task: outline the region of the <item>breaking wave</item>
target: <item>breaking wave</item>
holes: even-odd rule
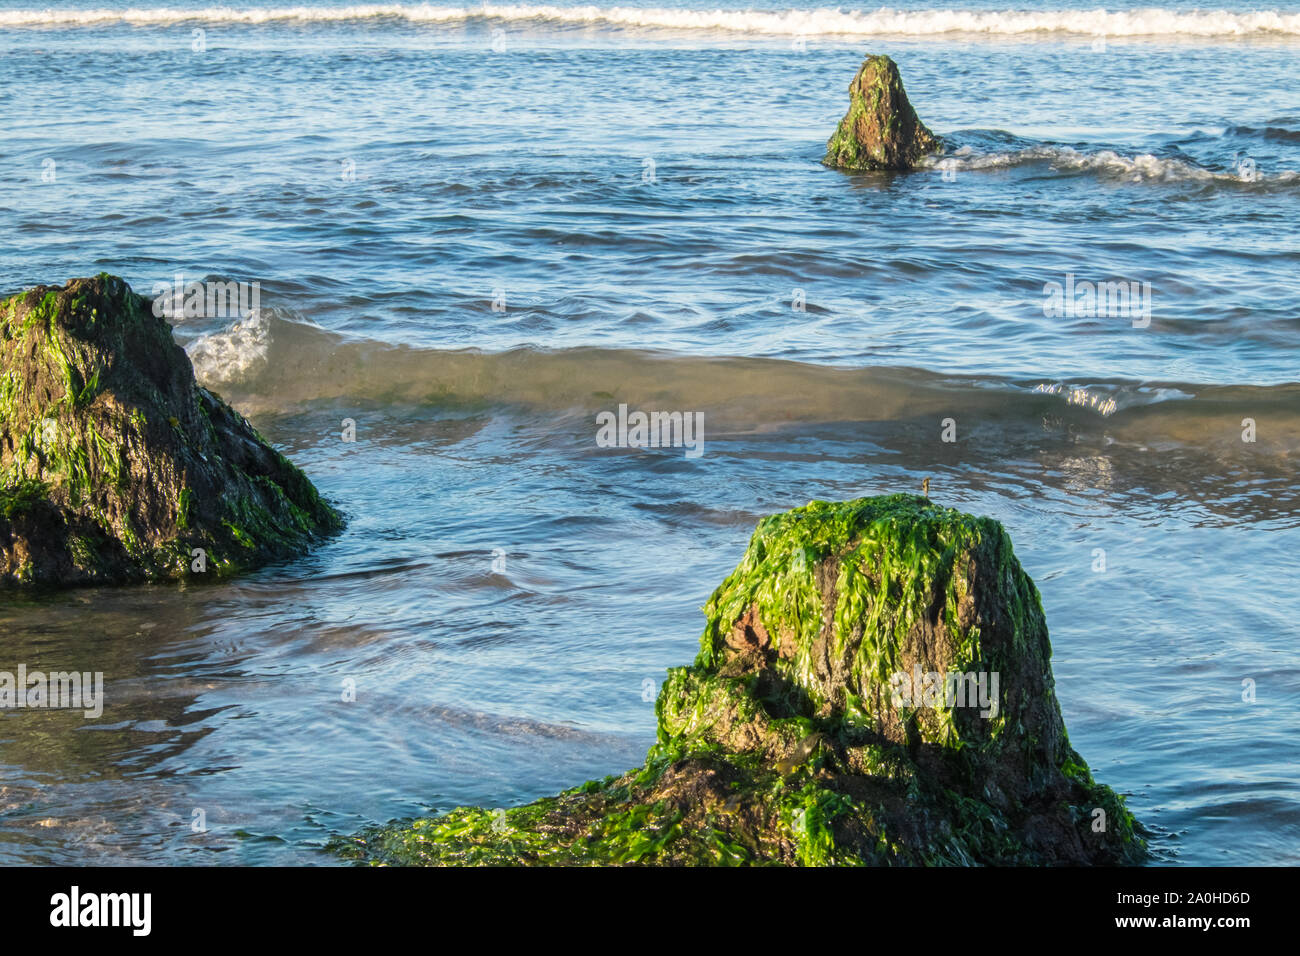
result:
[[[1254,183],[1284,185],[1300,182],[1300,172],[1285,170],[1274,172],[1259,169],[1220,171],[1208,169],[1186,159],[1144,153],[1127,156],[1112,150],[1084,151],[1068,146],[1039,145],[1019,149],[984,151],[966,146],[945,155],[928,157],[922,162],[922,166],[974,171],[1044,164],[1059,172],[1072,173],[1089,173],[1130,182],[1157,182]]]
[[[898,10],[887,8],[858,12],[824,8],[807,11],[722,10],[702,11],[664,8],[534,5],[443,6],[428,4],[366,4],[333,6],[230,7],[226,6],[0,10],[0,26],[17,27],[84,26],[118,22],[141,25],[194,21],[253,24],[286,21],[319,22],[394,19],[417,23],[455,23],[481,19],[508,22],[542,21],[568,25],[605,25],[617,27],[780,35],[869,36],[888,35],[907,36],[963,33],[1007,36],[1058,33],[1116,37],[1191,37],[1210,38],[1300,36],[1300,14],[1269,10],[1247,12],[1211,11],[1176,11],[1158,7],[1112,12],[1103,9],[1046,11]]]
[[[247,414],[282,414],[357,402],[452,408],[510,406],[554,422],[624,403],[708,411],[710,425],[738,434],[764,432],[796,423],[932,424],[959,408],[969,418],[1003,423],[1001,427],[1038,429],[1046,419],[1103,427],[1115,438],[1142,444],[1202,445],[1212,433],[1237,442],[1242,417],[1269,417],[1272,447],[1289,456],[1300,452],[1300,383],[1269,386],[1215,385],[1117,380],[1082,382],[950,374],[900,366],[836,367],[773,358],[697,356],[626,349],[586,347],[546,350],[519,348],[498,352],[422,348],[345,336],[268,310],[255,318],[194,339],[187,344],[199,380]]]

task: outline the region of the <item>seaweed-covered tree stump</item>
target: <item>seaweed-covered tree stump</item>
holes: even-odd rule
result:
[[[164,320],[120,278],[102,275],[69,281],[63,288],[40,286],[0,302],[0,587],[87,585],[222,575],[300,553],[315,541],[340,529],[343,521],[300,470],[273,449],[245,419],[214,394],[197,385],[191,363]]]
[[[1135,820],[1112,789],[1097,783],[1068,741],[1055,694],[1047,629],[1037,590],[1014,556],[1009,538],[998,522],[934,505],[922,497],[895,495],[838,503],[818,502],[761,520],[740,564],[710,598],[700,654],[692,666],[670,670],[657,701],[658,738],[643,768],[505,812],[463,807],[440,817],[368,831],[337,845],[347,855],[370,862],[405,864],[766,864],[915,865],[942,864],[1120,864],[1142,860],[1146,849]]]
[[[942,143],[920,120],[907,97],[897,65],[886,55],[867,57],[849,86],[850,106],[828,143],[824,165],[851,170],[908,170],[914,168],[923,156],[941,151]]]

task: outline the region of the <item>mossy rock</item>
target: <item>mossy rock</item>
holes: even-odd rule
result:
[[[0,587],[91,585],[219,576],[300,554],[314,542],[342,528],[342,520],[298,468],[273,449],[245,419],[214,394],[196,384],[191,363],[164,320],[119,277],[73,279],[63,287],[39,286],[0,302]]]
[[[905,494],[839,503],[817,502],[761,521],[740,564],[711,597],[699,655],[692,666],[670,670],[657,701],[658,739],[643,768],[508,811],[461,808],[438,818],[375,828],[334,844],[337,851],[362,862],[402,864],[1013,865],[1136,863],[1147,855],[1140,828],[1115,792],[1094,782],[1082,758],[1070,747],[1054,691],[1048,633],[1037,589],[1019,565],[1002,525]],[[974,675],[959,694],[924,676],[914,697],[911,676]],[[986,693],[967,696],[982,674]]]
[[[888,56],[876,55],[866,58],[849,86],[850,107],[828,142],[824,165],[851,170],[908,170],[914,168],[922,157],[942,150],[942,142],[921,122],[906,96],[897,65]]]

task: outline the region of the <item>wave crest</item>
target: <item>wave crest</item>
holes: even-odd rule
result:
[[[943,155],[927,157],[920,163],[923,167],[969,171],[1010,168],[1044,162],[1059,172],[1095,173],[1132,182],[1194,182],[1288,184],[1300,182],[1300,172],[1285,169],[1275,173],[1255,170],[1249,176],[1240,171],[1223,172],[1207,169],[1183,158],[1158,156],[1147,153],[1126,156],[1109,149],[1087,152],[1068,146],[1040,145],[1011,150],[980,151],[967,146]]]
[[[913,36],[955,33],[1001,35],[1060,33],[1115,37],[1184,37],[1217,38],[1300,35],[1300,14],[1271,10],[1234,12],[1224,10],[1187,12],[1154,7],[1135,10],[981,11],[943,9],[907,11],[888,8],[859,12],[824,8],[808,11],[719,10],[699,11],[665,8],[533,5],[447,6],[397,3],[319,7],[299,6],[234,8],[225,6],[132,8],[116,10],[106,8],[1,10],[0,26],[15,27],[91,26],[119,22],[142,26],[191,21],[256,24],[283,21],[331,22],[390,18],[419,23],[452,23],[480,19],[514,22],[545,21],[573,25],[603,24],[619,27],[780,35],[866,36],[887,35]]]

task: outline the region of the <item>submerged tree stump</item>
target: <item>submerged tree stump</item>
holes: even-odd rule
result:
[[[943,144],[920,120],[907,97],[897,65],[889,56],[867,56],[849,86],[850,106],[828,143],[824,163],[829,166],[851,170],[908,170],[914,168],[923,156],[940,151]]]
[[[440,817],[371,830],[335,846],[346,855],[369,862],[404,864],[800,864],[819,865],[1120,864],[1141,861],[1146,853],[1139,827],[1119,796],[1096,781],[1067,740],[1051,673],[1048,633],[1037,589],[1018,563],[1002,526],[907,494],[837,503],[818,502],[761,520],[739,565],[710,598],[700,654],[692,666],[670,670],[657,700],[658,738],[642,768],[510,810],[458,809]]]
[[[164,320],[120,278],[103,275],[69,281],[63,288],[40,286],[0,302],[0,587],[90,585],[222,575],[295,555],[342,526],[342,519],[298,468],[271,447],[247,421],[217,396],[196,384],[191,363]]]

